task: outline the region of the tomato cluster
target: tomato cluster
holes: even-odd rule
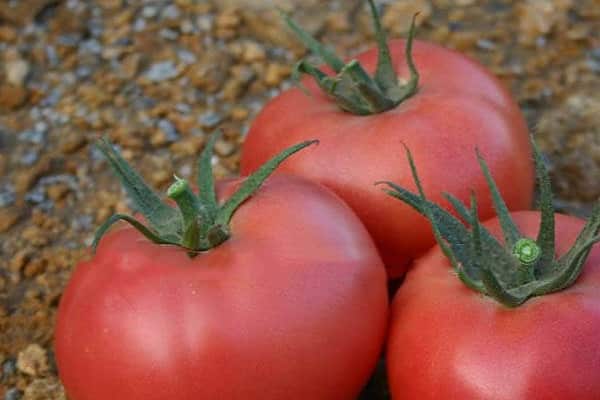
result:
[[[407,41],[386,41],[373,1],[369,0],[374,19],[378,47],[344,63],[285,16],[288,26],[328,65],[322,69],[301,60],[294,71],[310,76],[269,103],[257,117],[242,148],[241,178],[214,183],[210,161],[217,134],[213,135],[200,156],[197,188],[178,177],[167,192],[168,202],[155,193],[106,140],[98,144],[139,213],[134,216],[116,214],[98,229],[92,258],[76,268],[60,302],[55,335],[56,358],[61,378],[72,400],[250,399],[347,400],[357,398],[384,352],[391,397],[401,399],[600,399],[600,345],[595,334],[600,327],[600,247],[600,203],[587,222],[554,213],[548,175],[518,107],[500,83],[479,64],[457,53],[429,43],[413,41],[414,21]],[[540,211],[517,211],[530,208],[536,177],[540,187]],[[404,279],[389,305],[389,280]],[[110,230],[117,221],[128,223]]]

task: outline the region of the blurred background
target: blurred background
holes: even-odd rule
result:
[[[363,0],[218,0],[0,0],[0,399],[66,399],[57,377],[51,341],[54,315],[63,288],[75,263],[84,257],[96,225],[114,212],[128,211],[128,203],[114,178],[92,145],[96,138],[106,134],[117,144],[126,158],[157,188],[166,188],[174,172],[187,179],[192,173],[195,159],[210,132],[219,127],[226,133],[216,146],[215,171],[221,177],[237,173],[239,147],[252,119],[267,100],[288,86],[292,64],[306,52],[282,24],[274,6],[290,11],[303,26],[347,57],[374,45],[371,21]],[[541,147],[551,169],[559,209],[584,216],[600,194],[600,0],[379,0],[384,25],[391,37],[403,37],[415,12],[420,12],[417,37],[451,47],[480,61],[502,80],[519,103]],[[378,398],[377,381],[364,398]]]

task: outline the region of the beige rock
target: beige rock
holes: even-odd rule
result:
[[[22,400],[67,400],[64,389],[57,378],[45,378],[43,379],[36,379],[28,385],[24,392]]]
[[[17,207],[8,207],[4,208],[0,208],[0,233],[6,232],[17,223],[23,214],[22,210]]]
[[[5,65],[6,81],[11,84],[17,86],[22,86],[30,72],[30,65],[26,60],[22,59],[14,59],[16,60],[7,61]]]
[[[27,346],[23,351],[19,352],[17,359],[17,369],[24,374],[35,377],[43,375],[48,372],[49,368],[48,363],[46,350],[39,345],[34,343]]]
[[[0,84],[0,110],[14,110],[19,108],[26,102],[28,97],[28,93],[27,89],[22,86],[18,86],[10,84]]]

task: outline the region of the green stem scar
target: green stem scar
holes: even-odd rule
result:
[[[119,214],[113,215],[98,229],[93,244],[94,249],[112,224],[120,220],[126,221],[151,241],[157,244],[180,246],[192,256],[220,245],[230,237],[229,223],[233,215],[240,205],[253,195],[280,164],[293,154],[316,142],[308,141],[293,146],[281,152],[262,166],[254,173],[246,178],[238,190],[219,207],[217,201],[215,184],[213,178],[211,161],[214,145],[221,133],[215,133],[208,142],[199,159],[198,187],[201,194],[195,195],[187,181],[175,176],[175,181],[168,189],[166,195],[176,203],[177,209],[164,203],[120,155],[106,139],[101,140],[97,145],[108,161],[132,200],[134,207],[144,216],[148,226],[130,216]]]
[[[541,254],[541,249],[534,240],[527,238],[519,238],[515,244],[513,250],[513,255],[524,265],[532,265],[540,258]]]
[[[320,57],[335,72],[335,76],[329,76],[317,67],[304,60],[299,61],[294,68],[292,77],[302,89],[299,79],[302,74],[309,75],[316,81],[320,88],[332,98],[342,110],[358,115],[370,115],[384,112],[394,108],[417,92],[419,80],[419,74],[414,63],[412,52],[412,48],[415,31],[416,14],[413,16],[405,47],[405,59],[410,72],[410,76],[406,84],[401,84],[394,68],[386,36],[381,25],[379,14],[373,0],[368,0],[373,20],[378,50],[378,57],[376,70],[373,76],[369,75],[357,60],[353,60],[345,63],[331,51],[320,43],[287,15],[281,12],[285,21],[288,26],[311,52]]]
[[[388,194],[406,203],[429,220],[436,240],[460,279],[470,288],[494,299],[507,307],[517,307],[533,297],[545,295],[565,289],[574,284],[581,272],[592,246],[600,242],[600,200],[595,206],[590,217],[570,250],[556,260],[555,251],[555,225],[549,176],[538,149],[531,138],[540,194],[540,228],[536,240],[524,237],[514,222],[483,157],[477,151],[477,156],[491,193],[493,202],[504,237],[503,245],[478,221],[476,199],[472,196],[470,208],[466,207],[461,201],[449,194],[445,196],[461,219],[426,198],[410,151],[406,148],[407,156],[418,193],[413,193],[391,182],[377,182],[388,186],[383,190]]]

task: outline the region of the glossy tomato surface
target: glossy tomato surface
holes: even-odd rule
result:
[[[413,154],[426,191],[431,200],[439,204],[447,204],[441,195],[442,191],[450,192],[464,201],[468,200],[472,188],[481,200],[480,215],[485,219],[494,215],[486,185],[475,156],[475,147],[479,148],[488,163],[510,209],[515,210],[530,207],[533,189],[533,169],[527,127],[518,107],[497,79],[484,70],[480,65],[457,53],[433,44],[415,41],[413,51],[415,62],[421,77],[418,92],[394,109],[377,115],[359,116],[344,112],[309,80],[303,81],[313,95],[308,96],[296,88],[286,91],[266,105],[253,123],[242,149],[241,168],[243,173],[249,172],[289,145],[307,139],[320,139],[320,145],[312,151],[289,160],[278,171],[297,174],[330,187],[351,206],[366,225],[380,251],[391,276],[402,275],[410,261],[432,246],[434,241],[428,222],[406,205],[391,201],[373,182],[388,180],[407,188],[414,188],[403,145],[408,146]],[[390,45],[393,59],[400,77],[409,77],[404,56],[404,41],[392,41]],[[371,50],[356,57],[368,71],[375,71],[377,51]]]
[[[393,300],[391,315],[391,325],[387,351],[388,378],[394,399],[527,400],[563,400],[567,399],[590,400],[600,398],[600,294],[600,246],[594,246],[582,274],[573,286],[561,292],[530,299],[520,307],[510,309],[467,288],[453,272],[438,246],[418,260]],[[585,223],[577,218],[557,215],[557,254],[564,254],[568,249]],[[539,225],[539,214],[535,212],[520,212],[512,214],[522,233],[535,238]],[[494,219],[485,224],[497,237],[501,236],[498,221]]]
[[[385,269],[368,233],[353,212],[329,190],[299,178],[277,176],[269,179],[259,191],[236,211],[231,222],[232,237],[221,245],[192,259],[179,247],[154,245],[129,226],[114,230],[103,238],[93,258],[77,267],[60,302],[55,338],[56,354],[60,376],[72,400],[102,400],[299,399],[353,399],[367,380],[380,354],[387,325],[387,298]],[[238,182],[227,183],[224,191],[230,194]]]

